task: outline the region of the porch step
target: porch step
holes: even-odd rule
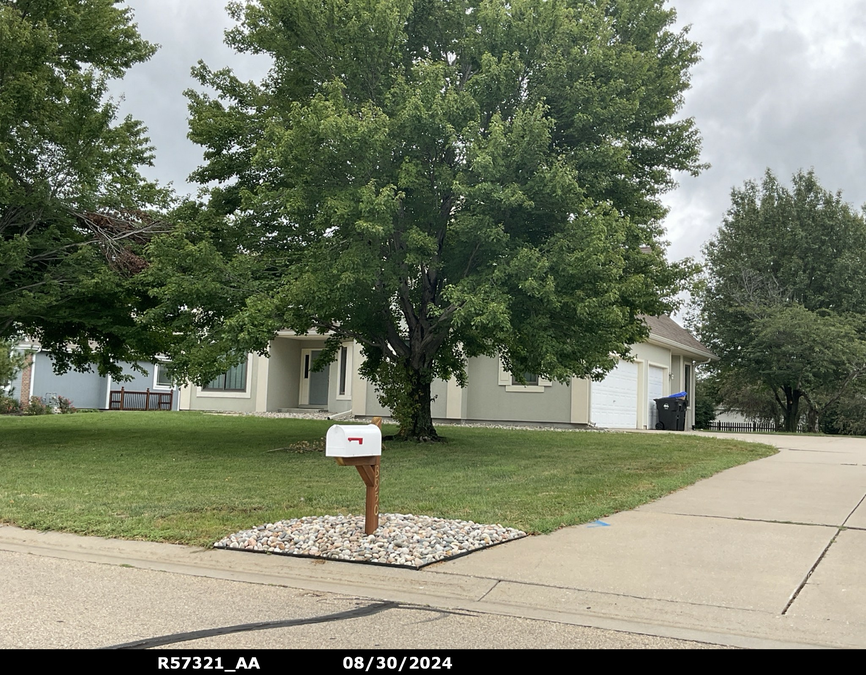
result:
[[[308,413],[315,412],[328,413],[327,408],[322,408],[319,406],[307,406],[305,407],[283,408],[277,409],[277,412],[284,413]]]

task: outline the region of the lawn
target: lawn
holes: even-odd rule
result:
[[[100,536],[208,545],[229,533],[278,520],[314,515],[364,512],[364,485],[354,468],[339,466],[315,447],[332,423],[322,421],[157,412],[104,413],[0,418],[0,522],[33,529],[65,531]],[[382,457],[380,510],[502,524],[535,533],[589,521],[643,504],[730,467],[773,454],[774,448],[724,439],[672,434],[578,433],[538,430],[533,431],[442,426],[447,443],[422,445],[386,442]]]

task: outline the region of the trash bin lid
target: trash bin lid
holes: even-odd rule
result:
[[[673,394],[668,396],[652,399],[657,402],[659,401],[676,400],[682,400],[687,398],[686,392],[679,392],[681,393]]]

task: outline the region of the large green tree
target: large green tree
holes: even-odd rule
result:
[[[330,334],[328,359],[343,339],[356,339],[364,348],[363,370],[400,422],[403,438],[436,439],[430,413],[432,379],[455,377],[463,383],[467,357],[500,354],[511,373],[535,373],[566,383],[573,376],[600,376],[648,332],[639,315],[668,312],[690,265],[668,265],[663,251],[660,194],[673,187],[672,171],[699,172],[699,137],[691,119],[675,119],[698,49],[684,33],[670,30],[676,16],[658,0],[262,0],[230,5],[238,26],[228,33],[228,43],[241,52],[270,55],[274,65],[262,83],[241,82],[228,70],[213,71],[202,63],[194,72],[207,91],[190,91],[191,139],[204,146],[206,162],[193,177],[208,188],[206,205],[187,205],[185,231],[152,247],[154,280],[165,279],[152,322],[170,327],[177,339],[174,355],[177,372],[203,380],[247,350],[263,350],[279,328]]]
[[[113,360],[138,356],[144,343],[133,315],[146,295],[136,290],[131,279],[145,264],[140,254],[156,223],[146,209],[165,205],[167,194],[142,178],[137,167],[151,162],[151,150],[142,125],[129,117],[118,122],[116,104],[107,97],[108,79],[121,77],[128,68],[149,58],[156,48],[141,38],[132,22],[132,13],[111,0],[0,0],[0,339],[24,333],[34,337],[54,353],[59,367],[84,367],[95,360],[102,371],[115,371]]]
[[[760,184],[748,181],[742,189],[732,190],[732,205],[720,229],[706,247],[707,284],[701,298],[700,335],[720,357],[719,376],[735,390],[745,388],[764,393],[779,407],[785,430],[795,432],[805,410],[810,429],[816,430],[824,413],[846,395],[866,376],[866,235],[866,219],[836,195],[821,187],[813,172],[795,174],[791,189],[781,184],[769,170]]]

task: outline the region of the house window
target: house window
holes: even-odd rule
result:
[[[230,369],[225,373],[215,378],[204,386],[202,391],[246,391],[247,369],[247,361],[244,362]]]
[[[499,362],[499,371],[498,384],[505,387],[506,392],[525,393],[543,393],[553,384],[539,375],[531,372],[523,373],[525,383],[520,383],[516,377],[515,377],[505,369],[502,359],[500,357]]]
[[[339,379],[339,395],[346,395],[347,371],[347,358],[348,350],[346,346],[342,346],[340,350]]]
[[[348,342],[343,344],[340,348],[338,356],[338,372],[337,395],[337,400],[351,400],[351,392],[353,372],[352,356],[353,352],[353,343]]]
[[[173,384],[167,372],[167,367],[169,364],[165,362],[155,364],[154,384],[154,388],[168,389],[172,388]]]
[[[523,376],[524,382],[520,382],[516,377],[512,376],[511,383],[514,386],[538,386],[539,382],[539,377],[537,374],[529,373],[524,373]]]

